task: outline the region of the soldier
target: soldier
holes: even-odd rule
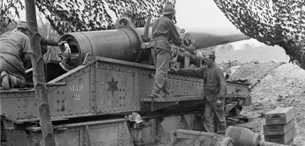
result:
[[[0,69],[1,77],[0,79],[2,88],[4,89],[8,89],[16,87],[24,87],[25,85],[25,71],[24,66],[25,54],[29,53],[30,52],[28,38],[26,34],[27,28],[27,24],[24,22],[22,22],[18,24],[17,29],[10,31],[5,33],[0,36]]]
[[[155,67],[156,65],[156,70],[154,78],[154,82],[152,91],[150,95],[150,97],[155,97],[163,99],[164,98],[160,95],[160,91],[162,91],[166,96],[170,95],[170,93],[168,87],[168,82],[167,73],[169,69],[169,64],[171,57],[171,47],[170,42],[173,42],[174,44],[183,48],[187,51],[195,51],[195,47],[189,47],[183,44],[176,27],[173,22],[173,21],[177,21],[175,19],[175,11],[174,7],[170,4],[168,4],[164,7],[162,15],[164,15],[163,16],[156,20],[156,21],[153,26],[152,33],[152,39],[151,45],[153,48],[155,52],[156,56],[156,61]]]
[[[27,34],[28,26],[27,27],[27,22],[23,21],[18,24],[18,25],[16,29],[5,33],[0,36],[0,81],[0,85],[2,88],[7,90],[11,88],[21,88],[25,86],[25,70],[31,67],[30,51],[28,38]],[[52,45],[57,46],[62,44],[62,42],[59,43],[55,41],[42,38],[41,39],[40,41],[42,45]],[[44,50],[41,52],[45,52]]]
[[[203,116],[204,126],[207,131],[208,132],[215,133],[224,134],[226,129],[225,115],[224,110],[226,93],[227,93],[226,83],[225,79],[223,75],[223,71],[220,67],[219,68],[215,62],[215,53],[214,51],[210,51],[208,52],[204,52],[203,55],[203,60],[202,62],[204,66],[200,67],[201,68],[189,69],[174,69],[175,72],[181,74],[189,76],[193,76],[198,78],[202,78],[204,81],[204,86],[203,90],[204,94],[204,97],[206,101],[205,106],[205,110]],[[216,115],[218,126],[215,128],[219,129],[215,132],[214,128],[214,116]]]

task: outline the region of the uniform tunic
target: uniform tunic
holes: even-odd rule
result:
[[[223,76],[223,70],[220,68],[214,63],[209,67],[204,67],[192,69],[182,69],[178,70],[178,73],[199,78],[202,78],[204,81],[204,88],[203,86],[204,97],[207,101],[205,105],[204,118],[204,126],[207,131],[210,132],[214,133],[215,132],[214,121],[214,113],[215,113],[219,122],[219,124],[217,128],[219,133],[224,133],[226,126],[224,112],[224,99],[227,93],[226,82]],[[215,100],[220,100],[222,104],[217,104]]]
[[[203,89],[204,95],[207,101],[211,101],[210,102],[218,100],[216,99],[220,99],[220,100],[225,98],[227,90],[226,87],[226,82],[223,76],[223,70],[220,68],[214,63],[211,67],[203,67],[192,69],[182,69],[178,70],[178,73],[189,76],[193,76],[198,78],[202,78],[204,80],[204,84]]]
[[[179,46],[182,44],[182,40],[180,39],[179,34],[177,30],[175,25],[173,23],[168,17],[164,16],[162,16],[154,23],[152,31],[153,35],[153,42],[152,40],[151,45],[154,49],[151,51],[155,51],[156,57],[156,61],[154,61],[156,66],[156,70],[154,79],[154,83],[152,93],[157,93],[157,94],[161,91],[168,91],[168,80],[167,73],[169,69],[169,64],[171,57],[171,48],[170,41],[172,41],[175,45]]]
[[[4,89],[8,89],[17,87],[24,87],[25,85],[25,70],[31,68],[31,62],[29,45],[28,36],[18,30],[14,30],[5,33],[0,36],[0,63],[1,85]],[[58,42],[52,40],[48,40],[41,37],[40,41],[41,45],[47,45],[58,46]],[[46,50],[42,49],[42,52],[46,52]]]
[[[17,30],[13,30],[5,33],[0,36],[0,72],[5,71],[8,73],[21,79],[24,79],[25,74],[24,63],[24,62],[28,62],[27,58],[25,58],[25,54],[30,52],[28,45],[28,37],[23,33]]]

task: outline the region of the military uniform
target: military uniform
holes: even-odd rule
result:
[[[152,48],[153,46],[153,51],[155,51],[156,57],[156,61],[155,67],[156,65],[156,70],[154,80],[153,88],[151,96],[153,96],[157,94],[162,90],[165,94],[169,94],[168,89],[168,80],[167,73],[169,69],[169,64],[171,57],[171,50],[170,41],[172,41],[175,45],[179,46],[182,44],[182,40],[180,38],[176,28],[172,21],[168,17],[164,16],[162,16],[154,23],[152,31],[153,35],[153,40],[151,43]]]
[[[16,30],[15,30],[4,33],[0,37],[0,69],[2,84],[1,86],[6,89],[8,89],[11,87],[23,87],[25,84],[25,72],[24,63],[30,61],[28,57],[27,59],[24,55],[30,52],[28,45],[28,38],[25,34],[20,31]]]
[[[25,86],[25,70],[32,67],[30,53],[31,51],[29,47],[29,42],[28,37],[25,33],[27,29],[27,22],[22,22],[18,24],[18,25],[16,30],[10,31],[5,33],[0,36],[0,82],[0,86],[4,89],[17,88],[21,88]],[[60,44],[56,41],[45,39],[42,36],[40,40],[41,45],[46,45],[57,46]],[[42,53],[46,53],[46,48],[42,46]]]
[[[206,99],[205,110],[203,114],[204,118],[203,120],[205,129],[209,132],[215,133],[214,120],[214,116],[215,114],[219,122],[217,128],[218,133],[224,133],[226,129],[225,115],[224,110],[225,103],[224,101],[227,93],[226,82],[223,76],[223,70],[219,67],[213,62],[211,66],[208,67],[206,66],[200,68],[190,69],[179,69],[177,72],[184,75],[193,76],[198,78],[202,78],[204,81],[203,91],[204,93],[204,98]],[[221,101],[221,103],[216,103],[217,100]]]

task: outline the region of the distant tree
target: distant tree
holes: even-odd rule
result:
[[[44,18],[43,14],[39,13],[37,14],[38,28],[39,32],[44,38],[56,40],[59,38],[59,35],[56,30],[53,29],[48,21],[44,19]]]
[[[301,68],[305,69],[305,4],[304,0],[214,0],[217,5],[229,20],[239,29],[245,34],[267,45],[278,45],[285,49],[286,54],[290,55],[291,61],[297,60]]]
[[[58,34],[56,30],[53,29],[48,21],[44,19],[44,15],[42,13],[38,13],[37,16],[38,26],[38,30],[41,35],[42,36],[46,39],[55,40],[55,41],[59,39],[60,35]],[[41,47],[46,47],[47,51],[43,56],[45,62],[56,61],[60,61],[60,56],[59,58],[58,54],[60,51],[59,47],[55,46],[43,46]]]
[[[254,45],[250,44],[247,43],[243,45],[243,49],[246,49],[254,47],[252,46]]]
[[[234,46],[233,45],[229,43],[230,44],[225,44],[218,46],[216,50],[220,52],[224,52],[233,51],[234,50]]]

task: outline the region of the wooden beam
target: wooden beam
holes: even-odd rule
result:
[[[40,125],[42,129],[42,133],[44,144],[44,146],[55,146],[55,142],[53,128],[52,126],[50,110],[48,102],[47,91],[46,83],[44,73],[44,63],[41,51],[40,39],[41,37],[38,31],[36,15],[36,7],[35,9],[36,0],[23,0],[25,1],[26,11],[26,18],[28,25],[29,29],[28,34],[29,42],[31,50],[31,60],[33,68],[33,79],[35,91],[35,95],[38,100],[40,100],[39,112],[40,118]]]

